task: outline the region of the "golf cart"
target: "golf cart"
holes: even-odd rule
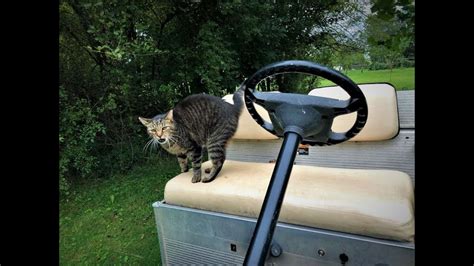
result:
[[[227,147],[227,158],[219,175],[210,183],[190,183],[192,173],[182,173],[167,182],[163,200],[153,203],[163,265],[358,265],[414,265],[414,142],[413,91],[398,92],[389,84],[373,84],[357,85],[341,73],[308,61],[284,61],[269,65],[261,69],[243,83],[245,107],[240,118],[238,130]],[[258,92],[254,89],[258,83],[269,76],[284,73],[303,73],[321,76],[334,82],[337,86],[314,89],[307,95],[299,94]],[[232,95],[227,95],[224,100],[232,103]],[[210,161],[203,164],[203,169],[211,166]]]

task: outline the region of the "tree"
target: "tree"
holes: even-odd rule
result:
[[[369,46],[369,51],[371,59],[375,68],[390,68],[406,65],[414,59],[414,51],[415,47],[414,40],[414,1],[410,0],[372,0],[372,6],[371,8],[372,14],[368,16],[367,23],[367,39]]]

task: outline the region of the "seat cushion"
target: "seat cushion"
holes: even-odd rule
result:
[[[398,171],[384,170],[341,169],[298,165],[294,165],[278,221],[294,224],[400,241],[414,241],[414,203],[413,188],[409,175]],[[227,160],[217,178],[209,183],[191,183],[192,172],[183,173],[170,180],[165,186],[165,201],[169,204],[249,217],[258,217],[274,166],[272,163],[252,163]],[[203,169],[210,167],[210,161],[203,163]]]

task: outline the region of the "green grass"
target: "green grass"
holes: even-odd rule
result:
[[[116,176],[109,179],[85,183],[76,186],[73,194],[67,199],[62,199],[60,203],[60,265],[66,265],[131,265],[161,265],[161,260],[153,210],[151,203],[163,199],[163,194],[165,183],[179,172],[179,166],[175,158],[159,158],[157,162],[149,165],[135,168],[127,175]]]
[[[343,73],[352,79],[352,80],[358,84],[363,83],[386,82],[390,83],[395,86],[396,90],[411,90],[415,88],[414,79],[414,68],[397,68],[399,69],[387,70],[352,70]],[[320,87],[333,85],[333,83],[327,80],[323,80],[320,85]]]

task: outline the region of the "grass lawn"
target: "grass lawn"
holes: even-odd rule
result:
[[[164,157],[152,164],[134,168],[128,175],[116,176],[109,179],[85,183],[77,186],[73,195],[67,200],[63,199],[60,203],[60,265],[119,265],[123,264],[144,265],[160,265],[161,261],[152,203],[163,198],[164,187],[167,181],[179,172],[179,166],[176,159]]]
[[[400,68],[396,69],[393,69],[392,72],[389,70],[352,70],[343,73],[353,80],[353,81],[359,84],[362,83],[385,82],[391,83],[398,90],[411,90],[415,88],[414,79],[414,68]],[[320,87],[333,85],[333,83],[327,80],[322,80]]]

